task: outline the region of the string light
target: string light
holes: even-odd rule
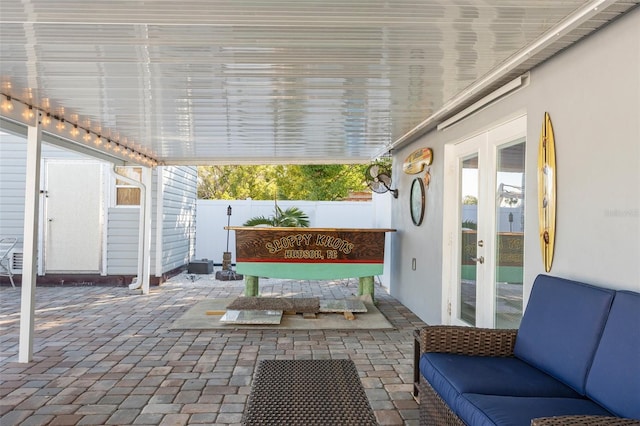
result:
[[[90,129],[77,124],[78,117],[74,115],[71,124],[71,130],[66,134],[71,136],[71,141],[78,138],[81,132],[84,131],[82,138],[86,143],[90,143],[94,135],[93,143],[98,147],[103,146],[105,151],[112,151],[126,160],[128,158],[141,164],[153,167],[157,166],[158,162],[149,156],[149,152],[144,146],[132,143],[130,147],[126,137],[123,137],[124,144],[115,140],[107,139],[103,140],[101,135],[95,132]],[[52,119],[56,121],[55,129],[52,129],[54,134],[57,132],[60,136],[64,137],[63,132],[67,127],[65,118],[59,115],[53,115],[41,107],[36,106],[14,98],[9,95],[2,93],[2,100],[0,103],[0,111],[7,113],[9,118],[16,118],[28,125],[36,116],[36,113],[40,114],[40,122],[43,127],[48,127],[51,123]],[[16,101],[19,106],[18,111],[12,114]],[[115,139],[120,139],[118,134]]]
[[[13,110],[13,104],[11,96],[6,95],[5,98],[0,106],[0,107],[3,111],[8,112]]]
[[[24,111],[23,115],[25,119],[30,121],[32,119],[35,117],[35,114],[31,105],[28,105],[28,108]]]
[[[64,118],[60,118],[56,127],[59,131],[63,131],[65,128],[66,127]]]

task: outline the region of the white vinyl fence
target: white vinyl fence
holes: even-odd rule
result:
[[[235,236],[233,231],[227,232],[224,228],[230,219],[230,226],[241,226],[246,220],[258,216],[268,217],[274,215],[274,201],[240,200],[198,200],[196,214],[196,259],[210,259],[216,264],[221,264],[223,252],[227,251],[227,237],[229,250],[232,254],[232,262],[235,263]],[[372,202],[284,201],[277,201],[278,206],[284,210],[290,207],[297,207],[306,213],[310,220],[310,227],[327,228],[389,228],[391,222],[390,218],[391,198],[388,194],[379,195],[375,194]],[[385,248],[385,274],[379,278],[384,286],[388,288],[389,284],[389,260],[390,234],[387,234]],[[232,215],[227,217],[227,209],[230,205],[232,209]]]

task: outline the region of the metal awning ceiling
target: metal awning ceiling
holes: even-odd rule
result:
[[[96,148],[129,147],[164,164],[249,163],[296,163],[365,162],[385,152],[396,143],[423,132],[633,7],[639,1],[585,0],[356,0],[324,1],[290,0],[267,1],[151,0],[90,1],[82,0],[0,0],[0,72],[3,95],[64,119],[70,129],[79,126],[109,142]]]

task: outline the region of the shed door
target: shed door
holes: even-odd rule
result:
[[[45,229],[45,273],[99,273],[102,259],[102,221],[103,201],[102,168],[99,163],[75,162],[60,162],[52,161],[46,163]]]

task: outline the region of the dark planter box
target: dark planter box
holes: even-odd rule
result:
[[[213,260],[201,259],[203,260],[195,260],[189,263],[188,268],[188,273],[197,274],[209,274],[213,272]]]

